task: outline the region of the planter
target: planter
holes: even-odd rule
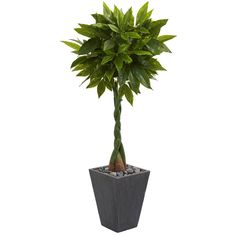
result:
[[[150,171],[142,169],[139,173],[134,173],[126,176],[116,177],[106,173],[100,172],[98,168],[89,169],[91,179],[96,201],[99,215],[100,219],[102,225],[116,232],[120,232],[126,230],[136,227],[138,223],[143,202]]]

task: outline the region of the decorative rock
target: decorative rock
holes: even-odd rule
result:
[[[129,168],[128,167],[127,172],[128,174],[132,174],[134,172],[133,169]]]
[[[116,175],[119,177],[122,177],[124,175],[122,171],[118,172],[117,173]]]
[[[116,177],[117,176],[116,172],[110,172],[110,176],[111,175]]]
[[[133,174],[136,174],[142,172],[143,170],[137,167],[130,165],[126,165],[127,169],[123,171],[118,172],[110,171],[109,172],[109,168],[108,166],[98,167],[96,170],[105,174],[111,175],[115,177],[121,177]]]

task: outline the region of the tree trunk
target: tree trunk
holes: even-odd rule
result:
[[[121,124],[120,120],[121,112],[121,103],[122,99],[119,97],[118,92],[118,86],[117,82],[115,82],[113,88],[114,100],[114,104],[115,108],[114,113],[115,124],[114,131],[114,149],[111,156],[109,166],[109,170],[112,171],[124,171],[126,168],[126,163],[125,154],[123,146],[121,139]]]

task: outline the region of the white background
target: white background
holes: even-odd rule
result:
[[[113,106],[112,93],[108,92],[98,100],[95,89],[88,90],[79,86],[82,79],[75,76],[70,70],[70,64],[75,58],[68,47],[59,41],[77,37],[73,29],[80,23],[93,23],[91,13],[102,12],[102,1],[42,0],[38,1],[22,0],[3,0],[0,4],[0,154],[0,236],[40,236],[117,235],[100,225],[93,193],[88,172],[89,168],[107,164],[113,148]],[[192,236],[236,236],[236,74],[235,70],[236,40],[235,24],[236,20],[234,1],[206,0],[191,1],[187,0],[152,0],[149,7],[155,9],[153,19],[169,18],[169,22],[161,33],[176,34],[177,38],[167,43],[174,53],[160,56],[160,61],[168,71],[159,74],[158,81],[152,81],[153,91],[143,89],[142,94],[135,98],[133,108],[124,100],[122,114],[122,134],[128,163],[152,170],[138,227],[121,234],[127,235]],[[125,10],[132,5],[135,12],[145,2],[140,0],[108,1],[108,5],[113,6],[114,2]]]

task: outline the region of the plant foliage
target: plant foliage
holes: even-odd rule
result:
[[[82,42],[79,40],[72,40],[72,42],[62,41],[67,45],[72,48],[77,57],[72,63],[71,68],[77,72],[77,76],[87,77],[83,82],[88,81],[87,88],[91,88],[96,87],[99,98],[104,93],[106,89],[112,90],[115,82],[119,84],[119,97],[125,96],[129,103],[133,105],[133,93],[140,94],[140,84],[145,87],[151,89],[151,85],[150,80],[154,78],[158,71],[166,70],[155,57],[164,52],[171,52],[169,48],[166,46],[165,42],[175,37],[174,35],[159,35],[162,27],[167,24],[167,19],[163,19],[155,20],[151,19],[152,10],[148,11],[148,2],[141,7],[138,12],[135,21],[131,7],[126,13],[114,6],[113,12],[104,1],[103,6],[103,14],[91,14],[95,21],[93,24],[80,24],[74,31],[88,38]]]

